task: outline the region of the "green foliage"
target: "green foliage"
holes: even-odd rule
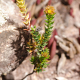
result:
[[[40,32],[36,31],[36,27],[35,25],[33,29],[32,27],[30,32],[32,35],[32,40],[31,38],[27,44],[28,47],[30,47],[26,50],[30,53],[31,53],[35,52],[36,54],[36,55],[31,57],[31,60],[30,60],[33,65],[34,63],[35,69],[34,67],[34,71],[39,72],[43,70],[43,69],[47,67],[48,64],[47,63],[50,56],[49,55],[49,50],[46,46],[48,41],[49,41],[52,31],[53,26],[51,25],[54,23],[53,20],[55,14],[54,9],[54,7],[52,6],[47,6],[44,12],[45,12],[46,16],[46,22],[45,27],[46,25],[45,29],[45,33],[42,35],[38,33]],[[25,25],[29,25],[30,21],[29,17],[29,13],[27,13],[26,4],[25,6],[25,1],[23,0],[17,0],[17,4],[20,10],[20,12],[21,12],[24,19],[24,23]],[[35,51],[36,50],[38,51]]]
[[[34,56],[36,57],[32,56],[31,61],[33,65],[34,63],[35,67],[34,71],[40,72],[41,70],[42,72],[42,69],[47,67],[48,64],[45,62],[47,62],[46,57],[42,56],[38,57],[40,56]]]
[[[33,63],[35,67],[34,70],[34,71],[39,72],[43,70],[43,69],[47,67],[48,64],[47,63],[50,56],[49,54],[49,50],[46,46],[46,48],[44,48],[47,44],[48,40],[49,41],[51,33],[52,33],[52,30],[53,26],[51,25],[55,22],[53,22],[54,15],[55,14],[51,15],[46,14],[46,24],[44,24],[48,27],[46,28],[45,26],[45,32],[41,37],[41,33],[40,35],[38,31],[36,31],[36,26],[33,27],[35,28],[31,28],[31,31],[32,37],[34,41],[35,42],[36,42],[35,50],[36,49],[37,49],[37,53],[36,51],[37,55],[36,56],[32,56],[30,62],[31,60],[32,65]]]

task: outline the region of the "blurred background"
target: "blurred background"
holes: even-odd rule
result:
[[[52,5],[54,7],[56,15],[55,13],[55,15],[53,27],[53,32],[51,38],[48,43],[48,47],[50,44],[49,50],[50,48],[50,52],[51,60],[47,63],[49,63],[49,66],[43,71],[39,73],[34,73],[30,74],[33,70],[33,66],[30,62],[30,58],[31,56],[26,57],[17,68],[12,71],[6,75],[7,76],[2,75],[2,80],[35,80],[80,80],[80,0],[25,0],[26,5],[28,9],[29,17],[31,20],[30,25],[36,26],[38,29],[40,26],[43,31],[44,29],[45,23],[45,19],[46,17],[44,13],[44,8],[49,5]],[[10,11],[10,19],[19,24],[20,28],[23,24],[18,20],[22,17],[19,15],[18,14],[19,18],[18,19],[13,16],[17,16],[17,14],[13,14]],[[8,0],[10,1],[6,4],[10,3],[13,3],[13,6],[11,5],[8,6],[11,7],[11,10],[13,9],[14,6],[16,6],[15,10],[16,12],[20,10],[18,8],[17,10],[16,1],[17,0]],[[3,32],[3,29],[1,28],[2,31],[0,32]],[[2,0],[4,1],[6,3],[6,0]],[[57,31],[55,32],[55,29]],[[28,75],[27,76],[27,77],[24,76]],[[25,78],[25,79],[22,78],[26,77]],[[0,2],[3,1],[1,0]],[[58,34],[54,34],[56,33],[57,33]]]

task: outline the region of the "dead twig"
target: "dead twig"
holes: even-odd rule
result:
[[[66,59],[65,54],[63,53],[61,53],[61,58],[60,58],[58,63],[57,74],[59,74],[59,72],[60,72],[62,67],[65,65]]]
[[[76,39],[74,38],[67,38],[67,40],[71,41],[75,47],[78,53],[80,53],[80,46]]]
[[[59,45],[64,51],[69,52],[69,47],[68,47],[62,43],[60,42],[59,41]]]

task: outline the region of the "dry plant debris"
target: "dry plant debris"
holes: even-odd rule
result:
[[[61,56],[61,58],[59,59],[59,62],[58,61],[56,63],[58,63],[57,71],[58,71],[58,75],[60,75],[59,70],[61,69],[61,70],[64,70],[62,68],[66,69],[65,72],[67,73],[64,73],[64,71],[62,72],[63,73],[63,75],[66,74],[65,76],[62,77],[56,77],[57,80],[64,79],[64,80],[80,80],[76,77],[73,79],[73,78],[71,78],[71,76],[73,77],[72,74],[75,73],[72,71],[72,72],[66,72],[67,68],[64,68],[66,66],[66,64],[68,64],[67,66],[70,65],[68,63],[70,63],[70,61],[68,61],[68,59],[66,59],[65,53],[66,55],[69,56],[71,60],[72,59],[73,60],[72,63],[75,63],[78,62],[78,60],[76,62],[74,60],[76,60],[75,58],[75,55],[77,56],[76,58],[79,58],[80,56],[77,56],[77,55],[79,55],[80,52],[80,44],[78,42],[77,38],[80,36],[80,34],[79,34],[79,28],[80,28],[80,9],[79,9],[80,1],[79,0],[63,0],[63,1],[68,1],[68,5],[67,6],[62,4],[59,0],[56,0],[56,1],[55,0],[52,0],[52,1],[54,4],[51,5],[55,6],[55,9],[56,9],[56,15],[54,20],[54,26],[55,26],[55,28],[57,29],[57,33],[59,34],[55,36],[55,38],[57,40],[57,47],[59,47],[57,49],[58,52],[57,53],[60,53]],[[41,3],[40,0],[37,0],[37,4],[36,4],[36,0],[31,0],[29,1],[29,0],[26,0],[26,2],[28,6],[28,11],[32,15],[30,16],[32,18],[31,25],[36,25],[39,28],[41,26],[44,32],[44,27],[43,26],[44,26],[45,17],[43,13],[43,10],[48,3],[48,1],[51,1],[51,0],[41,0]],[[38,75],[36,76],[36,74],[35,74],[31,76],[31,79],[35,79],[35,78],[40,80],[41,79],[41,80],[47,79],[47,76],[45,75],[47,73],[47,69],[46,69],[46,72],[44,74],[42,73],[40,74],[40,76]],[[49,80],[51,79],[51,80],[55,80],[54,78],[51,79],[50,75],[48,75],[48,78]],[[15,72],[13,73],[15,75],[15,79],[18,79],[19,77],[18,77],[15,75]],[[57,74],[53,71],[53,74],[51,76],[53,76],[54,74]],[[46,76],[44,79],[42,75]],[[73,67],[71,66],[67,69],[70,70],[70,67]],[[32,76],[35,76],[34,78],[32,78]],[[30,78],[28,77],[27,79],[29,80]],[[54,66],[54,63],[51,68]],[[64,57],[62,57],[62,54]],[[65,63],[65,62],[68,62],[68,63]],[[36,77],[39,77],[39,78],[36,78]],[[52,71],[52,69],[50,71]],[[79,42],[80,42],[80,39]],[[61,59],[63,59],[61,60]],[[73,65],[73,66],[75,66]],[[17,70],[16,70],[18,72]],[[66,77],[67,76],[67,78]],[[40,13],[40,14],[39,14]],[[74,16],[74,17],[73,16]],[[54,29],[53,29],[54,30]],[[52,59],[53,60],[53,59]],[[79,63],[78,63],[79,64]],[[76,65],[76,64],[75,64]],[[56,69],[56,68],[55,68]],[[49,69],[48,70],[49,70]],[[26,70],[27,71],[27,70]],[[49,73],[49,72],[48,72]],[[18,73],[19,74],[19,73]],[[42,75],[41,75],[42,74]],[[75,76],[75,75],[74,75]],[[42,79],[41,79],[42,78]],[[69,78],[69,79],[68,79]]]

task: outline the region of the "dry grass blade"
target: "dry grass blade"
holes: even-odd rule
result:
[[[59,46],[66,52],[70,51],[69,50],[69,47],[68,47],[62,43],[60,42],[59,41]]]
[[[57,35],[54,37],[58,40],[57,41],[61,42],[66,45],[66,42],[62,39],[64,38],[62,38]]]
[[[62,67],[65,65],[66,59],[65,54],[63,52],[61,55],[61,59],[60,57],[58,64],[57,73],[58,75],[59,73],[60,72]]]
[[[72,46],[73,45],[69,44],[70,48],[69,52],[70,58],[73,58],[74,56],[74,52],[72,48]]]
[[[76,39],[74,38],[66,38],[70,41],[71,41],[76,48],[77,52],[80,53],[80,46]]]

